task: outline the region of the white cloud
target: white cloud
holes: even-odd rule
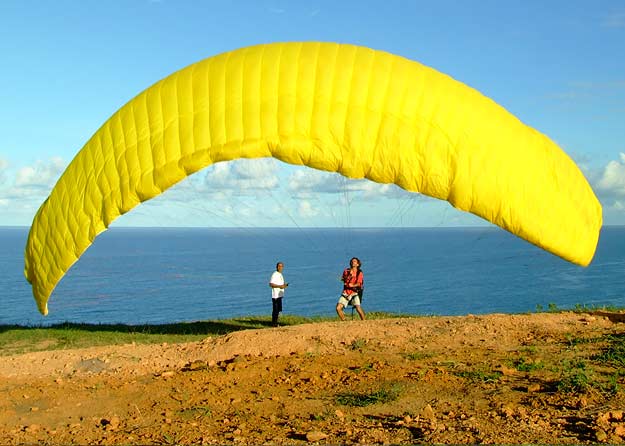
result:
[[[606,165],[600,177],[595,184],[598,191],[608,196],[625,197],[625,153],[620,153],[620,159],[611,161]]]
[[[361,188],[363,194],[362,198],[365,200],[375,200],[379,198],[400,198],[408,196],[413,197],[421,196],[404,190],[393,184],[382,184],[369,181],[362,181]]]
[[[410,196],[422,197],[421,195],[406,191],[393,184],[383,184],[364,179],[360,180],[349,179],[335,173],[331,173],[312,169],[302,169],[293,173],[288,180],[288,188],[291,195],[300,198],[307,198],[317,194],[335,194],[347,196],[351,201],[354,196],[357,196],[359,200],[370,201],[374,201],[382,198],[387,199],[398,199]]]
[[[58,178],[65,168],[65,164],[61,158],[56,157],[47,162],[37,161],[35,165],[23,167],[17,171],[15,182],[15,188],[43,189],[50,190]]]
[[[218,163],[210,167],[204,178],[203,186],[211,193],[227,192],[228,194],[241,195],[253,195],[259,192],[267,192],[278,187],[279,183],[278,172],[279,169],[276,161],[272,159],[263,159],[247,160],[243,159],[225,163]]]
[[[3,209],[2,220],[0,224],[29,224],[36,211],[47,196],[65,167],[64,162],[59,158],[54,158],[48,161],[38,161],[32,166],[24,166],[15,171],[11,170],[8,161],[0,159],[0,205]]]
[[[298,169],[288,177],[288,190],[293,196],[304,197],[314,193],[344,193],[347,183],[346,179],[338,174],[311,169]]]
[[[300,169],[291,174],[288,180],[288,189],[292,195],[304,197],[313,194],[319,193],[326,194],[341,194],[357,192],[362,192],[368,196],[385,194],[389,190],[388,185],[379,184],[368,180],[358,180],[346,178],[337,173],[333,173],[311,169]]]
[[[320,214],[319,210],[318,210],[314,208],[313,207],[310,202],[306,200],[303,200],[299,202],[298,209],[298,215],[302,218],[312,218],[317,216]]]
[[[8,167],[8,161],[5,160],[0,158],[0,185],[1,185],[6,182],[6,171]]]

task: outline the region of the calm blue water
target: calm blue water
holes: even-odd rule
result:
[[[362,259],[366,289],[363,305],[366,311],[377,311],[450,315],[535,311],[538,305],[556,304],[560,308],[573,308],[576,304],[625,306],[625,227],[604,227],[594,262],[587,268],[578,267],[549,254],[497,228],[339,229],[247,229],[113,228],[102,234],[59,283],[49,302],[49,316],[43,317],[37,311],[29,285],[23,277],[23,251],[27,235],[27,228],[0,228],[0,324],[46,325],[65,321],[95,323],[164,323],[270,314],[271,306],[268,281],[278,259],[285,263],[284,276],[291,283],[284,302],[284,313],[303,315],[334,315],[334,307],[341,289],[340,274],[352,255]]]

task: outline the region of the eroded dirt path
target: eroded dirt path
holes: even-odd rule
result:
[[[613,364],[597,359],[623,332],[622,315],[555,314],[432,317],[323,323],[238,332],[194,343],[165,345],[128,345],[65,351],[40,352],[0,358],[0,443],[7,444],[188,444],[376,443],[556,443],[625,442],[625,394],[621,388],[625,381]]]

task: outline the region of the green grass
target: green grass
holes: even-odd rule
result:
[[[593,385],[594,379],[592,370],[588,368],[586,362],[582,360],[578,360],[573,362],[568,362],[563,363],[563,369],[561,377],[557,384],[557,387],[559,391],[570,393],[586,393]]]
[[[354,350],[361,350],[365,347],[367,342],[366,339],[358,338],[357,338],[349,345],[349,349]]]
[[[367,363],[362,366],[356,367],[350,367],[351,371],[352,369],[354,373],[359,373],[368,371],[372,371],[374,370],[374,366],[373,363]]]
[[[609,312],[618,312],[623,311],[624,308],[613,305],[595,305],[597,304],[590,305],[577,303],[575,306],[575,311],[578,312],[606,311]]]
[[[340,393],[336,395],[335,400],[340,405],[355,407],[362,407],[380,403],[385,403],[392,402],[398,399],[403,390],[403,386],[399,383],[388,383],[375,390],[367,392],[350,392]]]
[[[519,371],[526,372],[530,372],[543,369],[546,366],[540,361],[536,361],[528,360],[524,357],[520,357],[513,360],[509,361],[509,365],[510,365]]]
[[[613,395],[619,392],[625,373],[625,336],[621,334],[613,334],[595,338],[586,338],[582,339],[567,337],[567,343],[574,348],[580,345],[585,345],[595,344],[600,345],[600,352],[589,355],[587,359],[576,359],[563,361],[561,365],[554,371],[558,371],[560,375],[556,382],[558,391],[570,393],[585,393],[591,391],[598,391],[605,394]]]
[[[95,346],[114,345],[134,343],[141,344],[192,342],[212,336],[218,336],[241,330],[271,328],[271,316],[251,316],[229,319],[167,324],[153,324],[140,325],[66,323],[44,326],[0,325],[0,356],[38,351],[83,348]],[[337,317],[304,317],[293,315],[282,315],[279,321],[282,326],[297,325],[319,322],[337,321]],[[367,314],[369,319],[379,319],[415,316],[376,312]]]
[[[604,348],[600,354],[593,358],[598,361],[607,363],[618,369],[621,369],[625,367],[625,336],[621,334],[616,335],[611,335],[604,338],[608,342],[608,346]]]
[[[573,311],[577,313],[609,312],[618,313],[625,311],[625,307],[621,307],[612,305],[600,305],[594,304],[590,305],[577,303],[572,307],[560,308],[556,303],[549,302],[546,309],[542,304],[537,304],[535,308],[535,313],[556,313],[569,311]]]

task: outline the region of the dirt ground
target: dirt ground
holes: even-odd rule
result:
[[[617,313],[564,313],[430,317],[320,323],[243,331],[188,344],[130,345],[0,356],[0,444],[380,444],[439,443],[625,443],[625,391],[625,374],[607,355],[622,340],[625,315]]]

